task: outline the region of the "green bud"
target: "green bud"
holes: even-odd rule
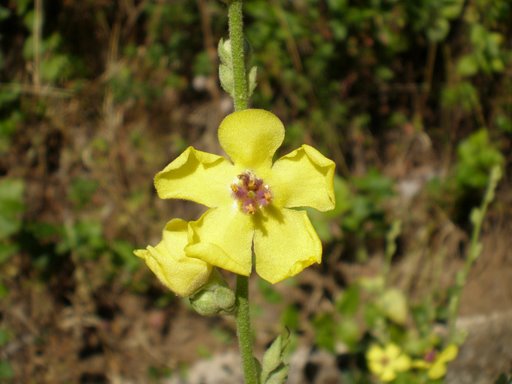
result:
[[[256,66],[252,66],[248,74],[248,96],[251,97],[256,87],[257,83],[257,68]]]
[[[277,369],[271,373],[264,383],[265,384],[283,384],[285,383],[288,376],[289,366],[287,365],[282,365]]]
[[[286,334],[278,336],[265,353],[262,360],[261,379],[261,384],[281,384],[285,383],[288,373],[288,364],[284,364],[284,354],[289,342],[289,333],[287,332]]]
[[[214,271],[211,276],[210,281],[199,291],[189,298],[191,304],[195,311],[201,315],[206,316],[211,316],[223,314],[233,314],[236,306],[235,296],[234,292],[230,289],[217,271]]]
[[[225,64],[226,65],[231,66],[232,59],[231,50],[231,44],[229,39],[225,40],[221,38],[218,45],[218,53],[221,63]]]
[[[230,95],[234,98],[234,81],[231,46],[230,40],[225,40],[221,38],[218,45],[218,53],[220,61],[219,68],[219,78],[222,88]],[[245,55],[244,55],[248,84],[248,96],[251,96],[257,84],[256,77],[257,79],[257,67],[253,66],[249,69],[251,57],[251,49],[249,44],[245,39],[244,44]]]
[[[220,39],[218,46],[218,53],[220,61],[219,68],[219,78],[222,88],[232,97],[234,97],[234,78],[232,64],[232,59],[231,44],[229,40]]]
[[[227,93],[233,97],[234,91],[234,85],[233,72],[232,68],[228,67],[228,66],[221,63],[219,66],[219,79],[222,87]]]

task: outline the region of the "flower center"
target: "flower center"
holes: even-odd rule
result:
[[[268,185],[264,184],[263,180],[259,178],[251,171],[247,170],[237,176],[235,180],[231,185],[232,195],[238,203],[240,208],[244,213],[253,214],[259,209],[268,205],[272,199],[272,194]]]
[[[425,354],[424,359],[425,361],[429,363],[433,363],[435,360],[437,356],[437,355],[436,351],[432,349],[433,350],[431,350]]]
[[[390,357],[384,356],[380,359],[380,365],[381,363],[382,367],[387,367],[390,363],[391,362],[389,358]]]

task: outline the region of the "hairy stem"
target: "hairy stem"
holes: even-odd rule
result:
[[[242,12],[242,0],[233,0],[229,2],[228,8],[229,30],[229,35],[231,44],[232,56],[232,62],[234,82],[234,103],[235,111],[246,109],[248,105],[247,75],[245,66],[244,53],[243,17]]]
[[[248,98],[247,77],[245,65],[242,4],[242,0],[230,0],[228,4],[229,34],[231,46],[234,87],[234,107],[236,112],[248,108]],[[237,305],[236,316],[237,333],[243,368],[245,381],[246,384],[259,384],[259,377],[255,359],[253,356],[252,335],[250,317],[248,277],[237,275],[236,288],[235,292]]]
[[[248,100],[247,77],[245,65],[242,4],[242,0],[231,0],[228,4],[229,32],[232,54],[232,62],[234,86],[234,106],[236,112],[248,108]],[[235,293],[237,306],[236,315],[237,334],[238,338],[245,380],[245,384],[259,384],[258,372],[252,349],[252,335],[250,319],[249,294],[248,285],[248,277],[237,275],[236,289]]]
[[[250,320],[248,290],[248,277],[245,276],[237,275],[236,292],[235,291],[237,306],[236,318],[237,332],[244,373],[245,381],[246,384],[258,384],[258,373],[255,360],[252,353],[252,336]]]

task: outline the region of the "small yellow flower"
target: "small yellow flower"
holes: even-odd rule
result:
[[[428,370],[427,375],[431,380],[435,380],[441,378],[446,375],[447,369],[447,363],[455,359],[458,353],[458,348],[455,344],[450,344],[443,350],[440,353],[433,349],[426,353],[422,360],[415,360],[412,365],[416,368],[424,369]]]
[[[398,372],[404,372],[410,369],[411,363],[409,356],[405,355],[397,345],[390,343],[383,348],[377,345],[372,345],[367,352],[366,357],[370,371],[378,377],[382,382],[389,382],[395,379]]]
[[[212,267],[205,262],[199,259],[187,257],[183,248],[187,245],[188,223],[180,219],[174,219],[168,222],[163,232],[163,237],[161,242],[154,247],[149,246],[145,249],[135,250],[134,254],[143,259],[151,270],[159,279],[166,286],[180,296],[187,297],[193,294],[203,285],[207,282],[211,272]]]
[[[186,199],[205,205],[210,208],[198,221],[190,223],[189,244],[185,249],[188,256],[195,257],[209,264],[246,276],[252,272],[252,252],[254,251],[256,272],[265,280],[275,283],[298,273],[311,264],[320,262],[322,251],[321,243],[305,211],[292,209],[307,206],[326,211],[334,208],[333,180],[335,164],[312,147],[305,145],[272,163],[272,157],[284,140],[284,125],[275,115],[267,111],[253,109],[233,113],[223,120],[218,131],[220,144],[231,160],[190,147],[155,176],[155,186],[160,198]]]

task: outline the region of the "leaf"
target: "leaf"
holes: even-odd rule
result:
[[[7,287],[1,283],[0,284],[0,299],[1,299],[7,296],[8,292],[9,292]]]
[[[335,321],[332,315],[327,313],[319,313],[313,320],[313,324],[315,332],[315,342],[319,347],[324,348],[333,353],[335,349],[335,340],[333,336],[336,330],[336,326]]]
[[[5,329],[0,328],[0,347],[2,347],[6,345],[9,341],[11,338],[11,336],[9,332]]]
[[[474,208],[471,212],[470,216],[470,220],[473,225],[476,226],[480,224],[482,222],[483,218],[482,212],[480,208]]]
[[[0,264],[1,264],[7,261],[12,255],[18,251],[18,245],[14,244],[6,244],[0,243]]]
[[[361,334],[358,322],[353,318],[343,318],[340,323],[338,323],[336,331],[336,336],[345,344],[352,350],[356,348],[360,339]]]
[[[285,383],[288,376],[289,367],[288,365],[284,365],[278,369],[270,374],[266,381],[262,382],[265,384],[283,384]]]
[[[14,375],[13,369],[8,361],[0,361],[0,379],[9,379],[13,377]]]
[[[462,57],[459,61],[457,65],[457,72],[462,76],[471,76],[475,75],[478,71],[478,63],[476,59],[473,55],[467,55]]]
[[[6,19],[10,16],[11,12],[12,11],[8,8],[3,6],[0,6],[0,21]]]
[[[24,190],[24,184],[22,180],[14,179],[5,179],[0,181],[0,239],[5,238],[17,232],[21,225],[21,217],[24,210],[23,196]]]
[[[360,297],[360,289],[357,284],[352,285],[343,292],[339,300],[337,300],[336,305],[337,310],[343,315],[350,316],[354,315],[359,307]]]
[[[234,86],[233,73],[232,68],[231,68],[226,65],[221,63],[219,66],[219,79],[222,87],[227,93],[233,97],[234,97]]]
[[[257,68],[258,67],[254,66],[249,70],[248,77],[248,96],[251,97],[257,85]]]
[[[494,384],[512,384],[512,376],[504,375],[506,374],[502,373],[495,382]]]
[[[407,305],[407,301],[405,296],[402,291],[395,288],[392,288],[385,291],[379,299],[378,301],[378,305],[387,318],[396,323],[400,325],[404,325],[407,319],[408,310]]]
[[[284,363],[284,354],[289,342],[289,332],[287,332],[278,336],[264,354],[262,362],[261,373],[261,384],[281,384],[285,382],[288,372],[288,365]]]

